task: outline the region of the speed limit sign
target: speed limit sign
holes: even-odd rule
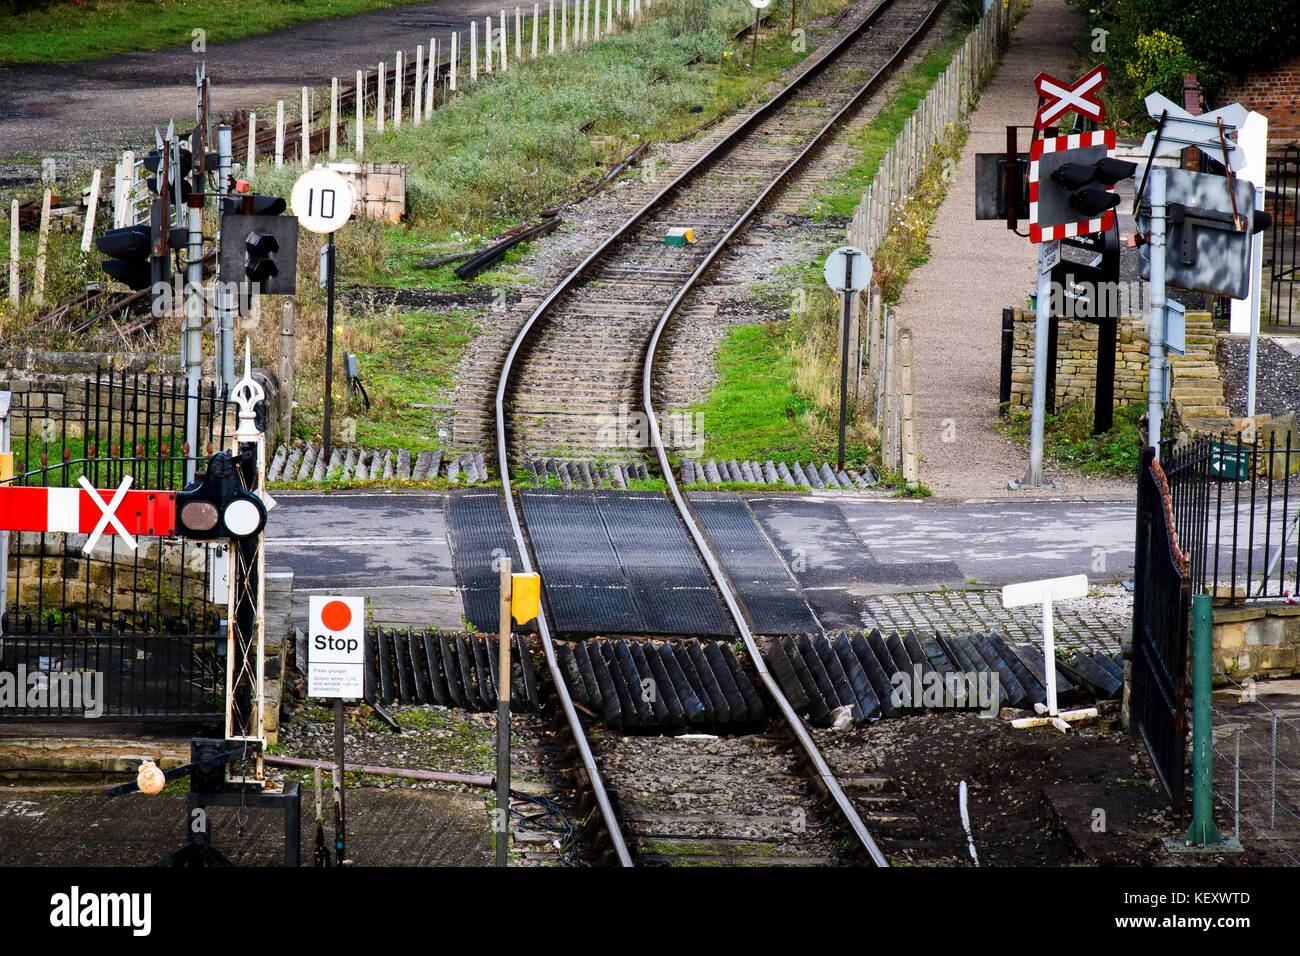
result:
[[[309,231],[320,234],[332,233],[342,227],[350,217],[355,200],[351,184],[339,172],[321,167],[304,172],[294,184],[290,199],[291,208],[302,226]]]

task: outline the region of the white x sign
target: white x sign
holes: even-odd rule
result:
[[[1044,72],[1035,77],[1035,89],[1044,102],[1037,114],[1035,124],[1039,129],[1046,129],[1052,126],[1068,112],[1075,111],[1087,119],[1098,122],[1105,117],[1105,107],[1096,94],[1107,78],[1108,72],[1104,66],[1097,66],[1072,84],[1060,80]]]
[[[1158,121],[1163,114],[1165,119],[1156,155],[1172,155],[1189,146],[1195,146],[1215,161],[1222,162],[1224,144],[1228,150],[1228,166],[1235,172],[1241,171],[1246,161],[1245,154],[1237,142],[1237,132],[1246,121],[1248,111],[1239,103],[1229,104],[1210,112],[1195,116],[1163,95],[1153,92],[1147,96],[1144,102],[1149,116]],[[1144,139],[1143,152],[1149,156],[1156,136],[1154,130]]]
[[[124,498],[132,483],[132,476],[126,475],[110,502],[106,504],[84,475],[77,479],[82,488],[101,511],[101,515],[83,547],[83,554],[89,556],[107,527],[110,523],[131,551],[136,550],[136,543],[115,513]]]

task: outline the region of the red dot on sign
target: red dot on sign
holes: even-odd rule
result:
[[[321,612],[321,621],[326,630],[334,632],[340,631],[348,627],[352,619],[352,612],[348,605],[341,601],[334,600],[325,604]]]

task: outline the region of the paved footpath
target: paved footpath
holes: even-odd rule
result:
[[[445,46],[452,30],[467,30],[470,18],[482,19],[503,9],[499,0],[442,0],[436,3],[417,3],[345,17],[304,22],[259,36],[210,44],[204,53],[196,53],[187,45],[146,53],[126,54],[88,62],[0,66],[0,156],[96,156],[152,143],[152,130],[174,117],[182,129],[192,124],[194,105],[193,72],[200,63],[207,62],[215,111],[221,115],[237,109],[263,109],[278,98],[293,99],[304,85],[324,85],[334,76],[351,83],[357,69],[372,67],[382,59],[391,66],[397,48],[411,55],[434,36]]]
[[[1061,0],[1034,0],[1015,30],[1010,47],[972,117],[971,130],[952,184],[930,232],[931,257],[909,280],[897,310],[902,324],[913,330],[916,377],[916,420],[922,479],[941,497],[1023,496],[1033,493],[1007,491],[1006,480],[1023,476],[1028,453],[996,432],[1002,308],[1024,303],[1034,284],[1035,253],[1028,240],[1009,232],[1001,223],[975,221],[975,153],[1005,151],[1005,126],[1031,124],[1037,103],[1032,80],[1040,70],[1073,77],[1083,27],[1077,10]],[[1048,474],[1061,482],[1066,495],[1091,497],[1132,496],[1132,484],[1054,472]]]

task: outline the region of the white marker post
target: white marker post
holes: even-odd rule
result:
[[[1238,334],[1245,330],[1249,336],[1249,348],[1246,416],[1253,418],[1256,412],[1256,390],[1258,363],[1258,345],[1261,309],[1263,238],[1262,231],[1251,235],[1249,294],[1245,300],[1232,299],[1230,303],[1230,333]],[[1238,135],[1238,141],[1246,159],[1239,174],[1240,178],[1253,184],[1255,191],[1255,210],[1265,209],[1265,192],[1267,169],[1268,117],[1252,110],[1247,115]]]
[[[1088,579],[1084,573],[1070,576],[1006,585],[1002,591],[1003,607],[1008,608],[1042,604],[1042,630],[1044,645],[1044,676],[1046,685],[1047,703],[1045,709],[1042,704],[1035,705],[1042,718],[1027,718],[1013,722],[1013,727],[1022,728],[1050,723],[1062,731],[1069,730],[1067,721],[1097,716],[1096,708],[1089,708],[1063,713],[1058,712],[1056,682],[1053,607],[1055,601],[1086,597],[1088,590]]]
[[[246,178],[253,178],[256,174],[257,132],[257,112],[249,112],[248,117],[247,144],[247,155],[244,173]]]
[[[93,173],[90,187],[81,243],[81,252],[89,252],[93,236],[101,184],[101,169],[96,168]]]
[[[359,157],[364,155],[364,128],[365,72],[357,69],[355,86],[356,108],[355,153]]]
[[[386,70],[385,61],[380,61],[378,65],[377,80],[376,132],[382,135],[385,130],[385,124]]]
[[[285,123],[284,100],[278,100],[277,106],[275,149],[275,165],[277,169],[282,168],[283,166],[285,143]]]

